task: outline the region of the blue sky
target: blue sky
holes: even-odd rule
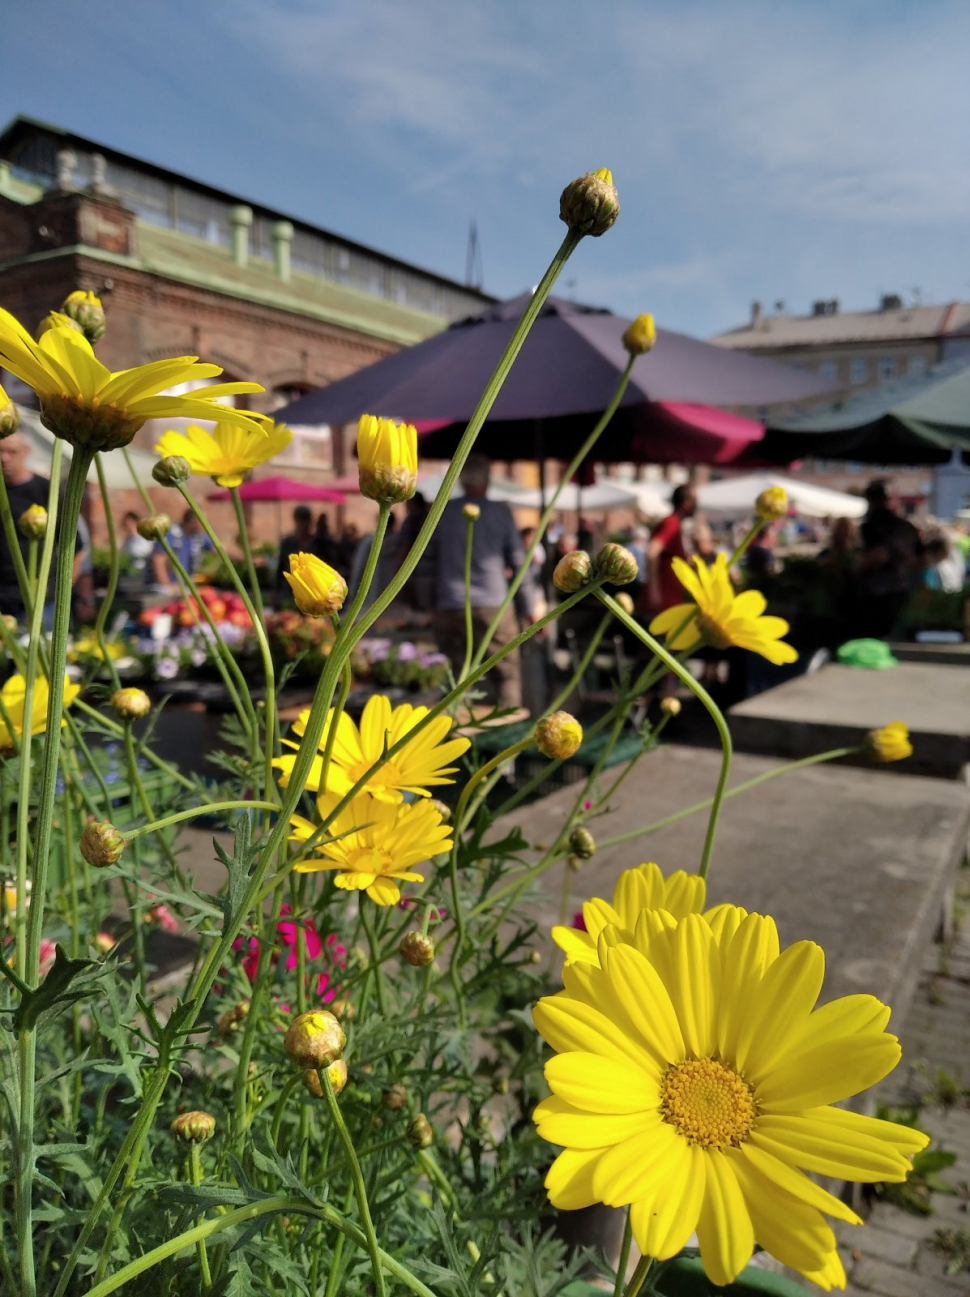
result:
[[[967,224],[970,217],[970,5],[964,0],[529,0],[169,0],[154,4],[99,0],[32,0],[6,13],[0,116],[28,113],[242,194],[452,277],[463,278],[470,217],[478,221],[487,290],[509,296],[535,283],[559,241],[558,194],[572,176],[603,165],[612,167],[623,205],[619,223],[604,239],[584,241],[566,272],[563,293],[630,315],[651,309],[661,324],[703,336],[744,322],[753,298],[803,314],[815,297],[839,297],[846,308],[874,307],[881,292],[921,293],[924,303],[970,297]]]

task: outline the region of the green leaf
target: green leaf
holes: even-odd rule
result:
[[[97,961],[86,959],[70,959],[59,944],[55,949],[54,964],[38,987],[23,996],[20,1004],[12,1018],[12,1028],[16,1033],[32,1030],[42,1013],[58,1004],[64,1005],[76,1002],[91,993],[94,988],[90,983],[71,992],[71,983],[87,969],[98,966]]]

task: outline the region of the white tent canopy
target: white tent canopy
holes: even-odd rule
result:
[[[487,495],[489,499],[505,502],[512,506],[530,507],[531,501],[522,497],[531,494],[528,490],[510,482],[492,479],[489,484]],[[431,474],[419,476],[417,488],[429,502],[437,496],[444,479],[444,474]],[[461,498],[463,491],[460,483],[456,483],[452,491],[452,498]]]
[[[27,464],[31,471],[44,477],[49,475],[55,437],[41,422],[37,411],[19,405],[20,431],[28,442],[29,450]],[[124,457],[118,450],[102,454],[101,459],[108,490],[136,488]],[[128,455],[138,479],[146,486],[155,485],[151,470],[158,461],[158,456],[142,449],[128,448]],[[63,441],[63,476],[72,453],[72,447]],[[89,483],[96,484],[98,480],[96,467],[93,463],[86,477]]]
[[[737,477],[728,478],[701,486],[697,490],[698,508],[705,513],[739,516],[753,515],[756,498],[764,489],[776,486],[784,488],[787,493],[790,505],[797,513],[816,518],[860,518],[866,513],[866,503],[860,497],[770,472],[758,472]]]
[[[591,485],[582,486],[569,482],[564,485],[556,502],[556,511],[571,512],[581,511],[602,512],[612,509],[627,508],[637,505],[637,496],[625,485],[605,480],[601,480]],[[522,491],[512,503],[523,507],[542,508],[543,500],[539,488],[531,488]],[[556,484],[551,484],[546,487],[544,504],[548,505],[556,488]]]

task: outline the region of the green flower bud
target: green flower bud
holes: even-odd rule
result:
[[[25,539],[37,541],[43,539],[46,533],[48,521],[48,514],[46,508],[39,504],[32,504],[18,519],[18,530]]]
[[[346,1086],[349,1074],[346,1062],[341,1058],[336,1060],[323,1070],[329,1078],[331,1086],[335,1095],[339,1095]],[[318,1069],[309,1069],[304,1072],[303,1081],[305,1087],[314,1097],[322,1099],[325,1095]]]
[[[15,404],[0,385],[0,439],[6,438],[18,430],[20,422],[19,413]]]
[[[407,1105],[407,1092],[404,1086],[400,1084],[394,1084],[386,1090],[382,1096],[382,1102],[384,1107],[392,1111],[400,1111]]]
[[[424,1113],[418,1113],[412,1120],[408,1126],[407,1137],[412,1146],[418,1149],[425,1149],[433,1145],[434,1133],[431,1124]]]
[[[558,561],[553,573],[553,584],[560,592],[568,594],[577,592],[591,581],[593,573],[592,562],[588,553],[579,549],[567,554]]]
[[[411,931],[404,936],[399,947],[399,952],[403,960],[408,964],[414,967],[425,967],[433,962],[435,955],[435,946],[430,937],[418,931]]]
[[[635,356],[647,353],[654,347],[656,340],[656,330],[653,316],[649,314],[641,314],[629,325],[622,338],[623,344],[630,355]]]
[[[153,466],[152,475],[155,481],[164,486],[177,486],[187,480],[191,475],[191,467],[188,461],[183,456],[171,455],[161,459]]]
[[[213,1136],[216,1126],[216,1120],[212,1115],[203,1111],[192,1111],[181,1114],[174,1119],[171,1125],[171,1132],[182,1142],[188,1144],[200,1144],[205,1142]]]
[[[142,718],[151,711],[151,701],[148,695],[143,690],[133,687],[127,687],[115,691],[110,700],[111,705],[117,716],[124,721],[129,721]]]
[[[611,584],[618,585],[629,584],[637,579],[639,570],[636,558],[627,548],[614,543],[608,543],[601,548],[594,560],[594,571],[597,576],[602,577]]]
[[[291,1024],[285,1036],[284,1047],[291,1059],[305,1069],[325,1069],[340,1057],[346,1042],[346,1034],[333,1014],[325,1010],[313,1010],[299,1015]]]
[[[465,518],[470,521],[476,521],[480,517],[481,509],[479,505],[470,502],[464,504],[462,511]]]
[[[571,831],[568,841],[569,852],[580,860],[588,860],[594,856],[596,848],[595,839],[589,830],[582,826],[577,826]]]
[[[570,183],[562,193],[560,201],[560,218],[573,231],[581,235],[602,236],[615,222],[620,211],[617,191],[613,183],[612,173],[604,168],[580,177]]]
[[[102,339],[106,330],[105,313],[100,299],[91,291],[76,290],[68,295],[61,308],[61,313],[76,323],[92,346]]]
[[[140,518],[136,526],[138,533],[143,539],[158,541],[163,539],[171,529],[172,523],[169,515],[161,513]]]
[[[660,709],[666,715],[672,718],[678,716],[683,708],[680,700],[673,696],[665,696],[660,703]]]
[[[756,501],[755,510],[759,518],[766,521],[776,521],[786,517],[788,510],[788,496],[784,487],[774,486],[766,489],[759,494]]]
[[[80,835],[79,848],[82,856],[87,863],[96,868],[108,867],[118,862],[123,854],[127,841],[112,823],[106,821],[102,822],[91,821],[87,824]]]
[[[583,733],[580,723],[571,715],[564,711],[558,711],[540,720],[535,727],[534,736],[539,751],[550,759],[565,759],[573,756],[581,745]]]

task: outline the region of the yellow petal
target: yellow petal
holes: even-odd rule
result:
[[[658,1107],[659,1098],[656,1082],[642,1069],[629,1062],[623,1062],[590,1052],[573,1052],[548,1059],[544,1070],[546,1079],[553,1092],[575,1106],[596,1113],[631,1113]]]
[[[716,1285],[729,1285],[750,1260],[754,1249],[754,1231],[741,1189],[731,1164],[722,1152],[711,1149],[706,1154],[706,1188],[697,1225],[698,1242],[706,1276]]]

